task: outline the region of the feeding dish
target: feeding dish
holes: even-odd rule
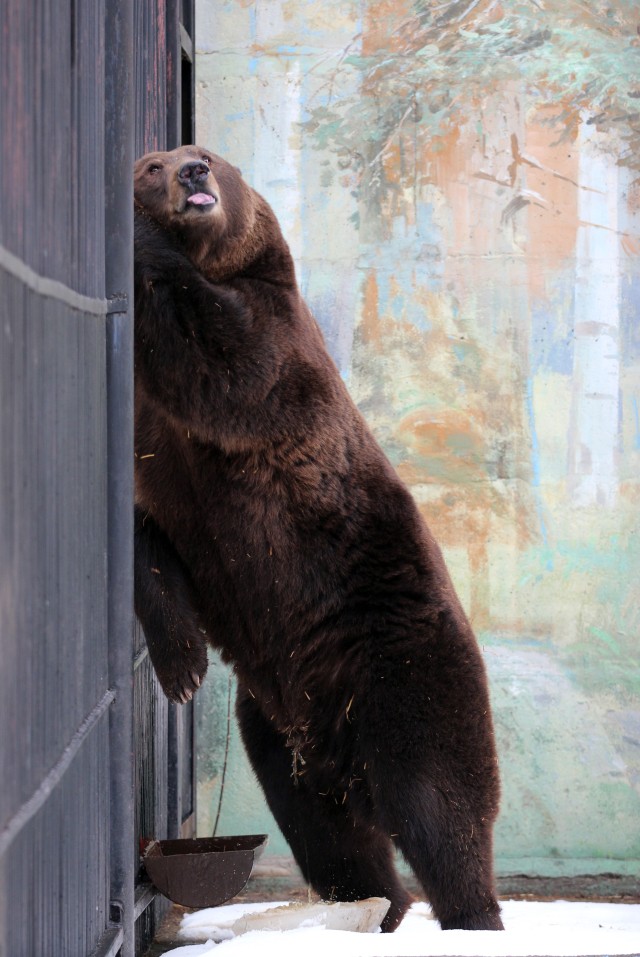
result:
[[[243,835],[237,836],[152,841],[147,847],[143,859],[148,876],[156,887],[173,902],[189,907],[200,908],[220,905],[238,894],[247,883],[255,860],[260,856],[267,842],[267,835]]]

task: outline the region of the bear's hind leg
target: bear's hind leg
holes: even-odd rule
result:
[[[484,814],[460,794],[460,788],[449,787],[441,780],[431,782],[425,779],[416,768],[406,768],[406,775],[396,761],[382,769],[378,760],[374,783],[376,804],[383,822],[396,836],[396,843],[423,887],[433,910],[443,929],[486,930],[503,930],[494,884],[492,862],[492,828],[493,816],[489,810]]]
[[[395,871],[392,845],[389,837],[373,825],[373,821],[365,823],[350,814],[347,802],[342,803],[330,794],[320,794],[304,774],[294,780],[292,773],[292,751],[286,744],[286,737],[274,730],[252,698],[238,689],[237,713],[245,746],[270,808],[306,880],[324,900],[354,901],[374,896],[389,898],[391,906],[382,924],[382,931],[393,931],[401,921],[412,900]]]

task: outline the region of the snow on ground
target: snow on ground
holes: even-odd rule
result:
[[[367,957],[424,957],[428,955],[467,957],[545,957],[582,957],[586,955],[640,955],[640,904],[617,904],[556,901],[552,902],[506,901],[502,903],[505,932],[442,931],[425,904],[415,904],[394,934],[361,934],[331,930],[316,926],[284,931],[254,931],[216,943],[212,939],[205,943],[178,947],[167,953],[180,957],[203,957],[214,953],[218,957]],[[280,905],[272,904],[240,904],[208,909],[185,917],[182,932],[192,939],[229,937],[228,923],[245,915]]]

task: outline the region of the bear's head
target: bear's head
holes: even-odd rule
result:
[[[134,198],[136,207],[143,210],[160,225],[178,237],[190,258],[205,275],[219,281],[236,275],[270,251],[278,250],[289,255],[274,214],[264,199],[246,184],[237,168],[210,151],[190,144],[170,151],[149,153],[137,160],[134,169]]]

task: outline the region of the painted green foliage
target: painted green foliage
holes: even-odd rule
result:
[[[620,0],[614,3],[573,0],[530,0],[499,3],[494,0],[454,0],[448,4],[418,1],[407,16],[399,15],[389,30],[376,32],[358,53],[348,49],[337,70],[357,69],[362,83],[356,95],[312,107],[304,129],[315,134],[318,148],[329,147],[340,155],[343,166],[350,163],[360,173],[362,189],[374,195],[384,184],[383,157],[396,136],[413,125],[421,142],[432,142],[455,125],[467,122],[475,103],[501,85],[523,81],[539,104],[554,108],[546,118],[560,136],[574,134],[577,116],[583,114],[601,130],[613,131],[620,142],[619,163],[640,169],[640,46],[638,9],[635,0]],[[366,7],[373,22],[380,4],[370,3]]]

